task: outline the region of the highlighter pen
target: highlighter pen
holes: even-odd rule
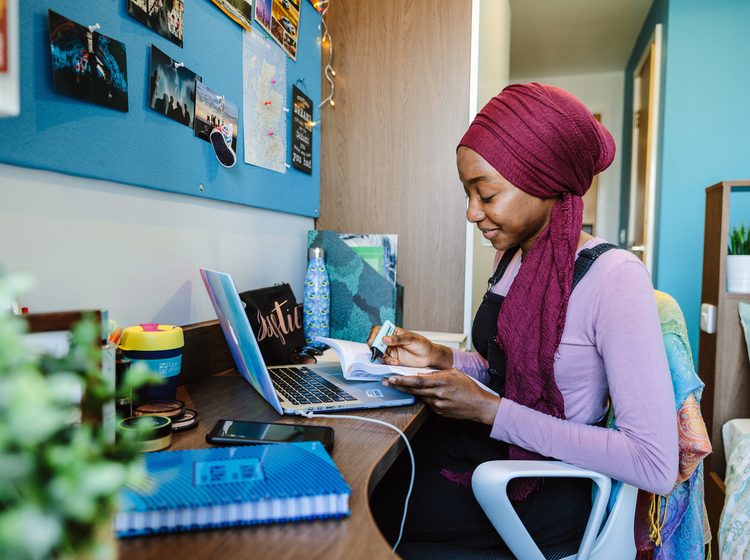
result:
[[[386,320],[379,330],[375,339],[371,347],[371,362],[374,362],[377,358],[382,358],[387,350],[387,345],[382,341],[383,337],[392,335],[395,331],[395,326],[391,321]]]

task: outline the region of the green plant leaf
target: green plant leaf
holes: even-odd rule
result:
[[[56,545],[62,537],[62,520],[53,513],[43,511],[35,505],[22,505],[0,512],[0,542],[3,546],[4,553],[10,558],[18,557],[32,560],[49,558]]]
[[[739,226],[732,226],[729,233],[728,250],[728,255],[750,255],[750,228],[743,224]]]
[[[40,356],[29,352],[23,338],[26,331],[26,321],[6,313],[0,313],[0,558],[44,559],[60,557],[77,557],[90,551],[111,549],[112,543],[104,533],[111,532],[111,518],[117,494],[124,484],[135,484],[144,473],[136,446],[124,442],[112,443],[104,426],[94,420],[103,403],[111,402],[113,391],[101,370],[101,325],[89,317],[73,327],[69,353],[62,357]],[[18,299],[20,290],[32,285],[28,276],[0,274],[0,308]],[[159,380],[157,375],[134,367],[128,389],[135,390],[142,382]]]

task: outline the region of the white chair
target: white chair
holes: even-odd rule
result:
[[[475,470],[472,480],[472,489],[479,504],[512,553],[520,560],[545,560],[546,556],[534,542],[513,508],[507,493],[507,485],[512,479],[522,477],[545,477],[590,478],[596,487],[594,502],[580,547],[577,554],[567,556],[562,560],[632,560],[636,554],[634,538],[634,518],[638,489],[632,486],[612,480],[607,476],[557,461],[527,461],[500,460],[484,462]],[[607,505],[614,493],[614,500],[609,512]]]

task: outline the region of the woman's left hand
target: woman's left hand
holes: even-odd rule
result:
[[[392,386],[400,390],[420,397],[438,414],[452,418],[470,420],[489,425],[493,424],[501,398],[484,390],[471,378],[456,368],[437,372],[412,376],[393,376],[383,379],[383,384]]]

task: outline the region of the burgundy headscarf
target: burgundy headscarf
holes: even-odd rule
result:
[[[480,111],[459,143],[478,153],[514,186],[534,196],[545,199],[557,197],[558,201],[551,211],[550,221],[523,257],[522,265],[503,303],[498,318],[498,343],[507,356],[505,396],[515,402],[552,416],[564,418],[564,400],[554,378],[554,358],[562,337],[571,287],[577,246],[582,225],[582,197],[589,188],[594,176],[608,167],[614,158],[615,146],[612,136],[594,117],[581,101],[565,91],[549,85],[530,83],[507,86]],[[522,500],[539,485],[536,479],[519,479],[508,489],[512,500]],[[511,444],[509,451],[510,459],[541,459],[539,455]]]

